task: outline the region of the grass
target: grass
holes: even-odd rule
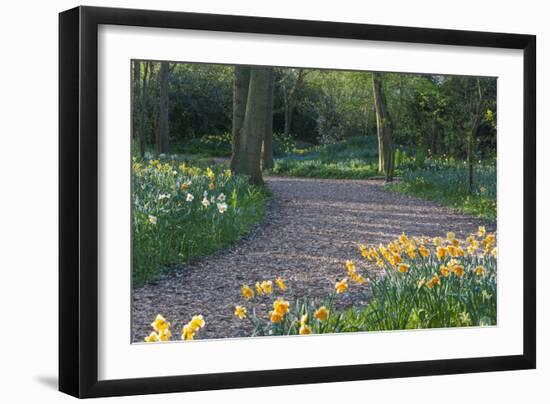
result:
[[[203,168],[187,164],[179,159],[169,159],[159,160],[142,160],[134,159],[132,166],[132,195],[133,201],[132,230],[133,284],[137,286],[156,278],[170,265],[188,262],[193,259],[210,254],[237,241],[264,217],[269,193],[266,188],[250,185],[245,177],[231,175],[229,171],[220,166]]]
[[[377,169],[377,147],[376,138],[369,136],[361,136],[330,144],[310,147],[306,149],[295,150],[284,157],[275,160],[275,165],[272,173],[277,175],[301,177],[347,179],[366,179],[379,175]]]
[[[451,159],[429,159],[419,166],[413,163],[401,168],[401,181],[386,185],[387,189],[398,192],[430,200],[455,209],[462,213],[471,214],[492,221],[496,221],[496,161],[485,162],[476,164],[474,172],[474,188],[471,196],[467,191],[467,167],[464,162],[458,162]]]
[[[208,157],[230,157],[232,153],[232,134],[228,132],[218,135],[205,135],[198,138],[189,139],[172,145],[172,149],[179,154],[194,155]],[[273,153],[275,157],[280,157],[291,153],[300,152],[312,146],[311,144],[294,139],[291,135],[286,135],[278,133],[273,133]]]

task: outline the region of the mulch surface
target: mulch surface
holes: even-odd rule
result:
[[[251,331],[249,322],[239,320],[233,315],[234,305],[244,302],[239,290],[244,282],[253,287],[254,282],[279,277],[283,277],[290,288],[282,294],[290,302],[300,297],[323,297],[334,291],[334,283],[345,275],[344,261],[350,259],[362,264],[357,267],[372,271],[361,258],[357,244],[387,242],[404,232],[411,236],[444,236],[448,230],[455,232],[460,239],[477,230],[479,225],[485,225],[488,231],[496,231],[495,224],[460,214],[431,202],[383,190],[383,181],[369,180],[341,180],[268,177],[265,181],[274,194],[265,220],[234,246],[189,264],[174,268],[159,279],[134,290],[132,297],[132,340],[140,343],[151,330],[150,324],[158,313],[162,313],[173,324],[175,333],[196,314],[203,314],[207,325],[198,333],[197,338],[220,338],[249,336]],[[352,292],[341,298],[338,305],[342,307],[357,303],[365,295]],[[259,313],[263,315],[270,307],[259,308]]]

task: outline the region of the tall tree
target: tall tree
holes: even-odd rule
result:
[[[284,134],[287,135],[291,132],[292,119],[297,98],[303,83],[306,72],[304,69],[284,69],[288,70],[288,74],[284,75],[282,83],[284,110]]]
[[[261,150],[265,132],[266,126],[268,107],[268,94],[270,86],[270,77],[272,73],[271,68],[256,67],[252,67],[250,71],[250,78],[244,119],[240,135],[238,157],[235,162],[235,173],[249,176],[251,182],[255,184],[262,184],[263,182],[261,167]]]
[[[394,148],[392,136],[392,121],[388,109],[382,85],[382,74],[377,72],[372,72],[374,101],[376,114],[377,129],[379,152],[379,171],[384,172],[385,173],[386,181],[390,182],[393,180],[394,160]]]
[[[267,93],[267,97],[266,106],[267,107],[264,138],[263,140],[262,161],[262,165],[263,169],[269,169],[273,168],[274,164],[273,157],[273,149],[272,145],[273,141],[273,118],[274,86],[274,73],[272,69],[270,69],[269,85]]]
[[[249,88],[250,74],[250,66],[240,66],[236,65],[234,72],[233,101],[232,137],[232,154],[230,162],[230,168],[234,173],[239,158],[241,131],[243,126],[245,115]]]
[[[467,135],[467,158],[468,174],[467,191],[470,195],[473,193],[474,171],[475,138],[482,118],[482,114],[484,103],[484,91],[480,79],[476,77],[474,84],[469,86],[469,104],[471,125]]]
[[[133,72],[132,89],[133,93],[132,102],[132,136],[134,141],[138,142],[140,149],[140,155],[143,156],[144,152],[144,145],[142,145],[141,128],[141,118],[143,111],[140,107],[139,109],[141,97],[140,91],[141,69],[141,63],[135,59],[132,63],[133,65]]]
[[[159,96],[160,100],[159,111],[159,124],[157,134],[157,150],[159,154],[168,152],[169,140],[169,66],[168,62],[162,62],[160,69],[160,87]]]

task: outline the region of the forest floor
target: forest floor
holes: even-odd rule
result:
[[[368,270],[376,270],[366,266],[358,251],[358,244],[376,244],[389,241],[404,232],[411,236],[443,236],[449,231],[455,232],[458,238],[464,238],[483,224],[491,232],[496,230],[494,223],[461,214],[428,201],[384,190],[383,180],[350,180],[267,177],[266,182],[273,194],[268,213],[264,221],[234,246],[184,266],[174,268],[157,280],[134,290],[132,297],[132,341],[141,342],[151,329],[150,324],[158,313],[162,313],[177,328],[176,332],[196,314],[203,314],[207,325],[198,333],[197,338],[217,338],[249,336],[252,330],[249,322],[237,319],[233,314],[235,305],[243,302],[240,292],[242,284],[253,286],[255,282],[283,277],[290,289],[283,294],[290,302],[299,297],[322,298],[333,292],[335,282],[345,275],[345,260],[352,259]],[[341,307],[364,303],[356,300],[358,296],[351,293],[339,298]],[[272,308],[264,307],[259,310],[260,315]]]

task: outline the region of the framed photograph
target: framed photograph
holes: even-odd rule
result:
[[[536,38],[528,35],[142,10],[79,7],[59,14],[59,142],[60,147],[59,390],[79,398],[524,369],[536,368],[535,315],[535,99]]]

